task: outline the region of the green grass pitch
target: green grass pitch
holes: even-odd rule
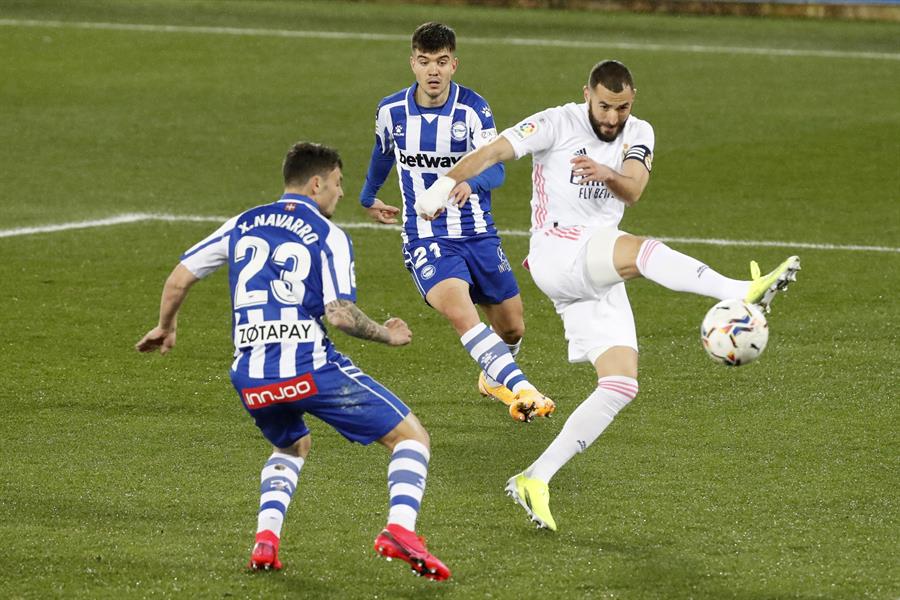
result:
[[[502,128],[539,109],[578,99],[587,70],[599,59],[617,56],[632,68],[639,88],[634,113],[654,124],[657,140],[654,175],[641,203],[628,211],[623,229],[657,236],[833,244],[838,249],[672,243],[733,277],[744,277],[751,257],[766,267],[795,252],[804,260],[800,281],[773,306],[769,347],[758,363],[735,370],[715,366],[702,352],[697,329],[711,299],[675,294],[641,280],[629,285],[641,346],[641,393],[594,445],[560,472],[550,486],[559,533],[536,531],[502,491],[506,479],[532,462],[595,383],[590,368],[567,364],[561,323],[520,264],[528,238],[509,234],[504,241],[522,287],[528,329],[520,362],[533,381],[558,401],[557,418],[524,426],[512,422],[502,406],[476,394],[476,370],[448,326],[420,301],[403,267],[397,231],[354,228],[360,306],[376,319],[401,315],[414,331],[413,345],[395,350],[334,334],[338,347],[409,402],[432,434],[433,458],[419,529],[455,575],[445,585],[427,582],[377,558],[370,546],[386,515],[386,451],[349,444],[313,419],[313,447],[285,525],[281,574],[244,572],[255,525],[259,470],[269,451],[230,387],[227,280],[222,272],[195,288],[181,313],[178,347],[167,357],[137,355],[131,346],[155,321],[162,282],[182,251],[218,226],[211,222],[158,222],[0,237],[0,406],[0,598],[341,598],[892,599],[900,596],[898,334],[900,145],[900,25],[300,2],[98,1],[63,2],[8,0],[0,3],[0,212],[3,231],[138,212],[226,217],[279,195],[279,162],[292,141],[311,138],[342,150],[347,194],[335,218],[345,224],[366,220],[356,201],[371,148],[373,110],[381,97],[410,83],[405,36],[431,17],[450,23],[459,33],[459,80],[487,97]],[[506,183],[495,195],[496,220],[506,230],[527,230],[530,163],[509,164]],[[166,25],[253,30],[241,36],[214,29],[174,30],[57,26],[54,22]],[[382,39],[267,36],[263,29],[387,34]],[[564,40],[556,46],[503,42],[504,37]],[[894,251],[850,251],[849,245],[883,246]],[[382,197],[397,195],[393,175]]]

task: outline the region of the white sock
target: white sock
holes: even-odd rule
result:
[[[488,376],[499,382],[515,393],[523,389],[534,389],[516,363],[508,347],[496,333],[482,323],[479,323],[461,336],[460,341],[472,357]]]
[[[430,455],[428,449],[419,441],[408,439],[396,444],[392,453],[388,470],[389,511],[387,520],[388,524],[397,524],[411,531],[415,531],[416,521],[425,488]]]
[[[642,244],[636,261],[639,272],[646,278],[674,291],[689,292],[712,297],[720,300],[734,298],[743,299],[749,290],[750,282],[727,278],[695,259],[674,250],[657,240],[649,239]]]
[[[616,415],[638,394],[638,382],[633,378],[621,376],[609,376],[598,379],[598,386],[592,394],[578,406],[568,418],[559,434],[543,453],[526,471],[527,476],[549,482],[558,470],[577,454],[583,451],[592,444],[613,420]]]
[[[258,518],[257,533],[267,530],[272,531],[279,538],[286,512],[298,483],[299,475],[304,463],[304,459],[275,451],[266,462],[261,472],[260,503]]]
[[[515,358],[519,352],[521,347],[522,339],[521,337],[516,343],[512,344],[507,343],[507,346],[512,357]],[[493,387],[499,385],[500,383],[488,374],[485,374],[488,385]]]

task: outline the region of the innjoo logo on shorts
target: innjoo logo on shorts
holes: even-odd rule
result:
[[[271,405],[296,401],[314,395],[318,392],[311,374],[307,373],[296,378],[263,386],[241,390],[242,397],[247,408],[252,410]]]

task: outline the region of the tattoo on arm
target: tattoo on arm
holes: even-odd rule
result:
[[[325,305],[325,313],[327,321],[345,333],[354,337],[386,343],[390,340],[387,329],[370,318],[352,302],[344,299],[337,299]]]

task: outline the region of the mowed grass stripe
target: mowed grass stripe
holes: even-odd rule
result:
[[[797,57],[864,59],[873,60],[900,60],[900,53],[829,50],[810,50],[783,48],[727,46],[689,44],[632,43],[628,42],[599,42],[572,40],[508,37],[467,37],[466,44],[495,46],[499,43],[515,46],[585,49],[597,48],[655,52],[669,52]],[[209,34],[218,35],[369,41],[408,42],[409,35],[332,31],[295,30],[206,26],[169,25],[128,23],[88,22],[23,19],[0,19],[0,26],[61,28],[168,33]]]
[[[183,215],[140,213],[126,213],[102,219],[91,220],[0,230],[0,238],[13,237],[117,225],[148,221],[199,222],[224,223],[229,217],[197,215]],[[665,242],[721,246],[766,247],[845,251],[858,251],[900,253],[900,248],[887,246],[850,245],[789,241],[753,240],[742,240],[665,236],[652,236]],[[351,222],[337,224],[344,229],[368,229],[392,231],[399,231],[400,227],[372,223]],[[524,237],[531,235],[527,230],[506,230],[500,229],[500,235]]]

